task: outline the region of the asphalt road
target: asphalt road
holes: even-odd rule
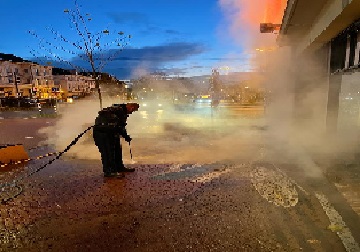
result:
[[[257,251],[358,251],[358,246],[355,240],[360,226],[349,228],[348,223],[339,222],[339,215],[331,211],[333,204],[324,202],[329,197],[319,191],[311,191],[309,185],[298,184],[268,163],[246,164],[203,164],[133,165],[138,170],[133,174],[128,174],[122,179],[104,179],[101,174],[99,162],[90,161],[60,161],[27,179],[22,184],[24,192],[12,202],[1,207],[2,219],[3,250],[46,251],[50,249],[57,251]],[[39,161],[30,164],[22,169],[30,170],[39,165]]]
[[[25,118],[28,119],[41,117],[50,116],[55,116],[56,114],[56,110],[53,108],[42,108],[40,112],[37,108],[27,108],[29,109],[19,110],[14,110],[0,111],[0,118],[1,120],[6,119],[17,119],[15,118],[21,119]]]

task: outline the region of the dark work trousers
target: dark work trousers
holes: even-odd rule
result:
[[[124,167],[123,161],[122,158],[122,149],[120,140],[120,136],[116,134],[114,137],[114,147],[115,161],[114,159],[115,164],[115,168],[116,172],[120,172]]]
[[[97,146],[101,155],[101,158],[103,167],[103,171],[106,175],[107,174],[114,172],[115,165],[114,160],[115,157],[114,146],[113,134],[106,133],[95,131],[93,133],[95,143]]]

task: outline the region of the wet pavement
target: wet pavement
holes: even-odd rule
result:
[[[78,160],[66,161],[61,160],[22,182],[23,194],[2,207],[4,239],[2,249],[24,249],[24,251],[45,251],[51,248],[56,251],[232,251],[346,251],[345,246],[336,232],[342,232],[346,227],[342,224],[331,222],[324,211],[323,206],[312,192],[295,185],[283,174],[269,175],[276,170],[270,167],[264,169],[264,163],[255,166],[268,172],[266,179],[260,175],[254,175],[254,165],[246,164],[236,165],[213,164],[207,165],[176,164],[160,165],[131,165],[138,170],[122,179],[104,179],[99,169],[100,162]],[[30,170],[37,166],[35,162],[24,168]],[[360,230],[353,229],[348,232],[352,235]],[[347,246],[357,246],[347,240]]]
[[[24,108],[20,109],[16,108],[9,108],[6,110],[0,110],[0,120],[7,119],[16,119],[14,118],[23,119],[30,119],[44,117],[56,117],[57,113],[57,110],[51,107],[47,108],[42,108],[40,112],[38,108]]]
[[[179,149],[171,149],[172,155],[188,155],[184,159],[170,162],[170,154],[160,162],[155,162],[157,155],[149,153],[147,158],[140,159],[145,150],[135,148],[136,164],[126,161],[127,166],[136,168],[136,172],[127,174],[123,179],[106,179],[102,176],[100,160],[84,159],[68,155],[29,177],[25,176],[48,162],[54,157],[46,157],[20,165],[8,166],[1,174],[2,183],[11,182],[24,176],[10,192],[23,191],[16,198],[1,206],[1,234],[0,251],[276,251],[359,251],[360,233],[360,218],[338,186],[341,181],[354,186],[349,177],[355,177],[342,172],[336,174],[343,179],[335,183],[330,176],[310,177],[290,162],[274,162],[268,147],[259,144],[249,145],[246,153],[230,160],[225,153],[220,160],[210,144],[221,143],[216,141],[217,137],[223,138],[222,132],[213,135],[208,147],[212,152],[204,152],[198,159],[186,154],[182,148],[189,143],[184,140],[179,142]],[[10,119],[1,121],[0,126],[1,138],[24,140],[30,156],[34,157],[58,150],[51,145],[41,146],[44,136],[36,133],[42,126],[56,123],[55,119],[38,118],[33,120]],[[189,151],[206,151],[206,143]],[[10,127],[15,134],[5,135],[3,129]],[[210,161],[209,153],[219,161]],[[229,149],[239,147],[233,144]],[[29,134],[34,138],[24,138]],[[354,175],[357,169],[352,166]]]

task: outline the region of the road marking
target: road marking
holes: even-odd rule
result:
[[[259,194],[265,199],[269,202],[274,204],[277,206],[289,207],[297,205],[299,198],[295,185],[291,182],[286,174],[282,173],[275,169],[270,169],[266,167],[262,166],[258,166],[253,170],[251,172],[251,182],[254,187]]]
[[[186,165],[182,164],[174,164],[169,167],[167,171],[161,172],[151,178],[155,179],[159,179],[174,180],[185,179],[190,182],[195,183],[206,183],[230,171],[230,170],[225,167],[220,166],[214,167],[213,165],[199,164]]]
[[[196,177],[196,178],[191,180],[191,182],[196,183],[204,183],[212,181],[214,179],[219,177],[224,174],[229,172],[230,170],[228,169],[227,169],[220,171],[216,171],[206,174],[202,176]]]
[[[287,178],[290,182],[298,187],[301,191],[307,195],[311,195],[308,192],[295,181],[287,175],[287,174],[274,164],[272,164],[278,172],[279,171],[283,176],[287,177]]]
[[[165,171],[161,172],[154,176],[154,177],[159,176],[165,176],[169,174],[178,173],[189,171],[192,169],[196,168],[200,168],[203,166],[199,164],[195,164],[187,166],[186,166],[183,164],[173,164]]]
[[[341,240],[346,250],[346,251],[351,252],[360,251],[360,248],[358,244],[355,240],[350,230],[346,225],[341,216],[334,208],[329,202],[328,200],[323,194],[319,193],[315,193],[316,198],[317,198],[322,206],[322,207],[329,219],[331,224],[328,228],[332,230],[337,233],[337,234]]]

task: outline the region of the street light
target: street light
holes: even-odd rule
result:
[[[254,49],[258,52],[266,54],[264,56],[264,68],[263,72],[266,72],[268,67],[268,53],[271,52],[275,51],[278,48],[274,46],[270,47],[262,48],[258,48]],[[260,68],[263,66],[259,65]],[[260,61],[259,64],[261,63]]]

